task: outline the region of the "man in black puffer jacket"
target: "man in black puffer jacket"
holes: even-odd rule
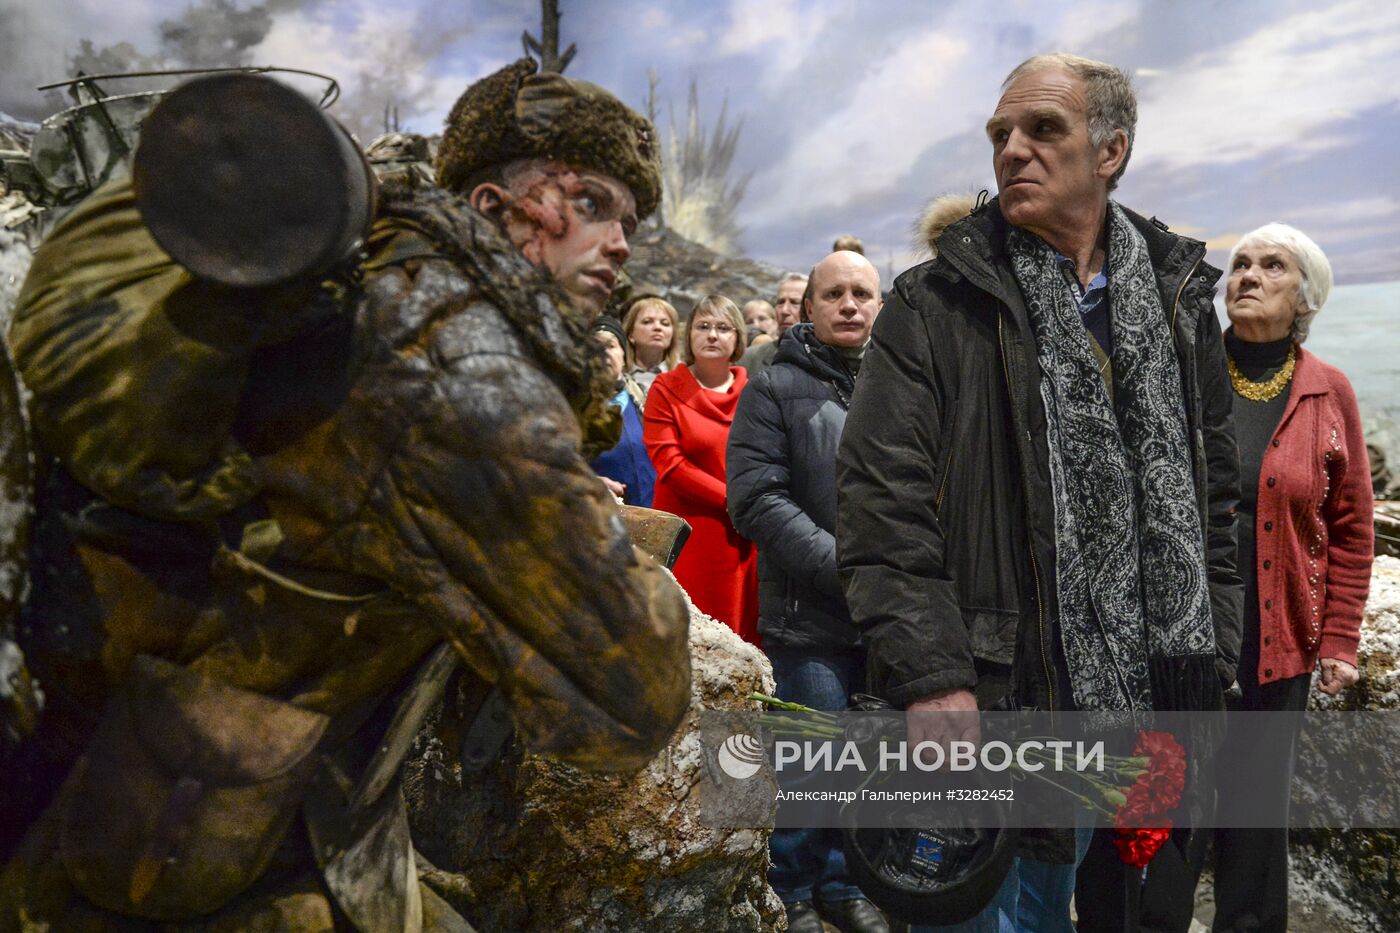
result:
[[[876,268],[860,254],[839,250],[813,268],[803,312],[811,321],[793,326],[781,337],[773,364],[752,378],[740,400],[730,432],[727,454],[728,508],[737,530],[758,544],[760,631],[773,666],[778,696],[822,710],[845,710],[849,694],[863,689],[865,658],[837,577],[834,533],[836,509],[836,455],[854,382],[882,298]],[[777,830],[772,836],[770,881],[786,905],[790,932],[821,931],[823,915],[842,931],[887,931],[883,918],[848,878],[838,830],[804,829]]]

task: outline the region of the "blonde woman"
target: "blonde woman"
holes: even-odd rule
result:
[[[626,356],[627,372],[645,393],[649,390],[654,379],[660,374],[675,369],[679,362],[680,350],[678,313],[672,305],[657,296],[645,296],[632,302],[623,320],[623,330],[627,337],[624,348]]]
[[[725,297],[712,295],[699,302],[688,318],[684,364],[656,377],[644,411],[644,440],[657,474],[653,507],[682,516],[692,525],[692,533],[674,568],[676,578],[702,611],[734,629],[745,640],[758,644],[756,561],[754,545],[736,533],[727,511],[725,453],[734,413],[748,373],[735,364],[743,352],[743,318],[734,303]]]

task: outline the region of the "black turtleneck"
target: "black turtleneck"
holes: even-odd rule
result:
[[[1272,341],[1259,343],[1245,340],[1239,337],[1231,326],[1225,333],[1225,341],[1227,352],[1243,374],[1252,381],[1260,381],[1270,378],[1285,362],[1292,340],[1291,335]]]
[[[1242,498],[1252,514],[1257,497],[1259,471],[1265,449],[1280,421],[1291,390],[1291,384],[1271,400],[1261,402],[1251,401],[1237,394],[1233,394],[1233,409],[1242,473]],[[1226,351],[1241,373],[1252,382],[1263,382],[1274,376],[1284,364],[1292,341],[1290,337],[1264,343],[1255,343],[1240,339],[1231,327],[1225,334]]]
[[[1267,401],[1252,401],[1232,392],[1233,409],[1241,472],[1241,499],[1239,507],[1239,568],[1245,583],[1244,628],[1239,681],[1257,683],[1260,626],[1256,567],[1255,526],[1260,474],[1263,456],[1280,422],[1292,389],[1291,380],[1281,393]],[[1258,343],[1241,340],[1231,327],[1225,334],[1226,351],[1238,370],[1250,381],[1261,382],[1273,377],[1285,364],[1292,341],[1291,336],[1274,341]]]

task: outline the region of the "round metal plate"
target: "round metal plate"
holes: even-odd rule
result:
[[[193,80],[170,92],[144,122],[133,168],[133,184],[144,221],[159,244],[179,263],[200,277],[235,286],[267,286],[323,272],[346,255],[367,229],[372,208],[372,184],[365,161],[348,134],[300,93],[268,77],[246,74],[225,74]]]

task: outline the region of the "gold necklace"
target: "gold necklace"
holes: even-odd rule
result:
[[[1227,354],[1227,364],[1234,392],[1247,400],[1259,402],[1269,401],[1278,396],[1288,384],[1293,374],[1296,361],[1296,344],[1291,344],[1284,365],[1274,376],[1264,382],[1255,382],[1248,379],[1241,373],[1232,357]]]

